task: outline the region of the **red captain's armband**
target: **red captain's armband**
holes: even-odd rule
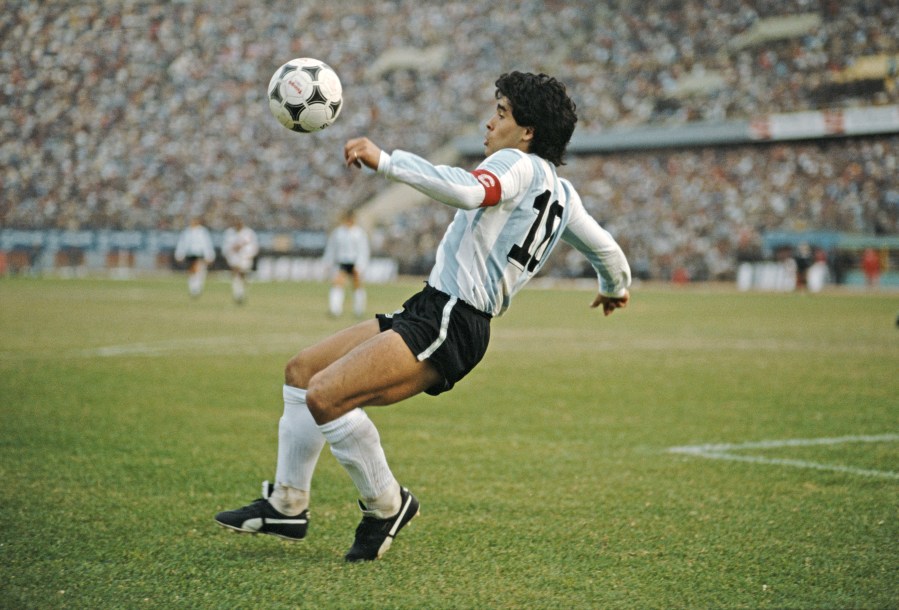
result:
[[[499,203],[501,199],[501,185],[499,179],[492,173],[486,170],[479,169],[471,172],[482,185],[485,190],[485,195],[480,207],[488,207],[493,206]]]

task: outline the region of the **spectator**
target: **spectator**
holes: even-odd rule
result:
[[[804,290],[808,288],[808,272],[814,261],[811,248],[808,243],[803,242],[799,244],[796,252],[794,258],[796,269],[796,286],[798,290]]]
[[[880,257],[876,251],[872,248],[868,248],[864,250],[861,261],[861,267],[865,277],[867,287],[875,288],[879,285],[879,281],[881,272],[881,264]]]
[[[815,293],[820,292],[828,281],[829,271],[826,254],[823,249],[817,248],[814,253],[814,261],[808,270],[807,275],[807,285],[810,292]]]

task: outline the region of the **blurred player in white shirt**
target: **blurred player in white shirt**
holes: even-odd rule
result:
[[[254,260],[259,251],[258,237],[253,229],[246,226],[241,218],[236,218],[231,226],[225,231],[223,245],[223,253],[232,273],[232,296],[236,304],[241,304],[245,301],[246,285],[246,276],[252,269]]]
[[[406,301],[401,310],[359,323],[299,352],[285,367],[284,413],[280,421],[275,485],[265,485],[262,498],[247,506],[215,515],[216,522],[235,531],[268,534],[297,541],[307,535],[310,485],[317,460],[326,443],[357,486],[363,516],[345,560],[352,562],[378,559],[389,547],[399,531],[419,512],[419,502],[411,492],[399,484],[388,466],[377,428],[362,407],[390,405],[423,392],[435,395],[449,390],[481,361],[489,341],[491,318],[503,315],[517,292],[538,272],[557,243],[563,239],[584,255],[597,272],[598,292],[590,305],[609,315],[629,303],[630,267],[618,243],[588,214],[572,184],[556,174],[577,122],[576,109],[563,84],[546,75],[511,72],[496,80],[496,110],[486,125],[484,161],[474,170],[436,165],[400,149],[388,154],[366,137],[348,140],[343,153],[348,166],[375,168],[379,175],[408,185],[458,210],[438,247],[435,264],[423,290]],[[435,110],[434,116],[421,118],[423,127],[440,116]]]
[[[328,238],[323,258],[328,267],[333,270],[332,284],[329,293],[329,313],[336,318],[343,313],[346,280],[350,278],[353,288],[353,311],[358,318],[364,314],[366,306],[366,293],[363,282],[363,274],[370,257],[369,243],[365,231],[355,223],[354,211],[346,211],[342,218],[341,224],[332,231]]]
[[[182,231],[177,242],[174,255],[176,262],[186,262],[188,266],[188,284],[189,294],[193,297],[199,297],[204,289],[208,265],[215,261],[215,251],[209,231],[202,223],[200,217],[193,217],[189,226]]]

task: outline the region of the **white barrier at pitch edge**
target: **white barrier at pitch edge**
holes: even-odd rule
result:
[[[797,286],[796,269],[795,262],[791,259],[784,262],[744,263],[737,268],[737,286],[740,291],[756,290],[778,292],[790,292],[795,290]],[[810,292],[820,292],[828,282],[829,274],[827,264],[818,262],[812,265],[807,271],[806,280],[807,287]]]
[[[263,282],[270,281],[325,281],[331,278],[332,268],[319,257],[271,256],[263,256],[258,259],[254,280]],[[363,280],[367,283],[387,283],[395,280],[398,274],[398,264],[393,258],[371,258],[363,273]]]

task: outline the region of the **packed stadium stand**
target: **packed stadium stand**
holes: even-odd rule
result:
[[[233,213],[258,230],[328,231],[344,208],[362,208],[391,185],[344,169],[340,152],[346,138],[365,134],[387,149],[400,148],[428,156],[451,145],[457,136],[481,132],[491,110],[495,76],[512,69],[549,72],[568,84],[579,109],[578,133],[753,119],[766,114],[893,106],[898,103],[899,3],[895,0],[670,0],[651,3],[531,0],[515,4],[432,0],[344,0],[334,3],[232,0],[216,2],[39,3],[7,1],[0,22],[0,228],[22,230],[178,230],[197,214],[216,232],[224,229]],[[590,210],[623,244],[641,278],[670,279],[681,269],[694,279],[732,278],[738,261],[759,256],[764,235],[770,231],[842,231],[870,235],[899,235],[899,135],[887,133],[767,143],[572,154],[560,173],[574,181]],[[345,105],[337,123],[319,134],[301,135],[286,131],[269,115],[265,87],[272,72],[287,59],[314,56],[333,65],[343,80]],[[410,273],[423,273],[452,211],[439,206],[415,206],[372,221],[375,247]],[[563,253],[548,272],[574,276],[584,271]]]

